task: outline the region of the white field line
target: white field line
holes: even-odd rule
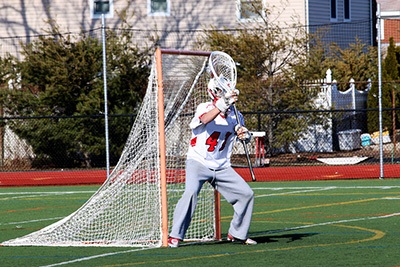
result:
[[[5,192],[1,193],[0,191],[0,196],[3,195],[19,195],[36,194],[56,194],[54,195],[61,194],[67,194],[84,193],[92,193],[96,191],[52,191],[54,192],[48,191],[50,192]]]
[[[92,193],[92,194],[96,191],[65,191],[63,192],[28,192],[0,193],[0,197],[2,195],[10,195],[13,197],[10,197],[0,198],[0,201],[23,198],[41,197],[52,196],[66,195],[77,194],[87,194]],[[45,221],[53,221],[62,219],[65,217],[54,217],[52,218],[47,218],[32,220],[23,221],[15,222],[0,223],[0,225],[17,225],[17,227],[21,224],[31,223]],[[13,196],[14,195],[20,195],[18,196]]]
[[[93,190],[94,191],[63,191],[45,192],[7,192],[1,193],[0,191],[0,196],[6,195],[4,196],[11,195],[23,195],[21,196],[30,195],[60,195],[69,194],[92,193],[97,192]]]
[[[400,186],[335,186],[315,187],[309,187],[306,186],[302,187],[256,187],[251,189],[256,190],[270,190],[274,191],[285,190],[291,190],[310,189],[323,189],[327,188],[332,189],[393,189],[400,188]]]
[[[256,187],[252,189],[255,190],[274,190],[272,191],[281,190],[289,190],[310,189],[326,189],[324,188],[333,189],[391,189],[400,188],[400,186],[333,186],[317,187],[313,187],[306,186],[302,187]],[[43,195],[42,194],[46,195],[47,194],[51,195],[68,194],[91,193],[93,193],[97,191],[95,190],[91,190],[89,191],[64,191],[34,192],[0,192],[0,196],[5,195],[20,195],[39,194]]]
[[[146,250],[151,249],[156,249],[154,248],[140,248],[138,249],[134,249],[125,251],[108,253],[96,255],[91,256],[77,259],[69,261],[62,262],[48,265],[40,266],[41,267],[49,267],[58,266],[81,262],[98,258],[112,256],[129,253],[133,252]]]
[[[288,190],[317,190],[344,189],[393,189],[400,188],[400,186],[342,186],[314,187],[310,187],[304,186],[306,187],[257,187],[252,190],[269,190],[273,191]],[[0,192],[0,196],[16,196],[20,195],[22,197],[42,196],[51,195],[79,194],[88,194],[92,193],[92,194],[96,192],[96,190],[91,191],[65,191],[43,192]],[[184,191],[184,189],[176,190],[177,191]]]
[[[256,194],[255,198],[265,197],[272,196],[281,195],[285,195],[301,193],[313,192],[320,191],[331,190],[336,188],[328,187],[319,187],[321,188],[307,189],[300,190],[285,192],[269,194],[257,195]]]
[[[271,196],[282,195],[286,195],[300,193],[312,192],[329,190],[340,189],[380,189],[384,190],[400,188],[400,186],[343,186],[328,186],[326,187],[273,187],[265,187],[251,188],[254,190],[269,190],[273,191],[292,190],[297,190],[295,191],[287,191],[280,193],[266,194],[260,195],[256,195],[255,198],[266,197]]]
[[[92,194],[96,191],[61,191],[59,192],[18,192],[0,193],[0,201],[3,200],[15,199],[28,198],[37,197],[56,196],[64,195],[81,194]],[[10,196],[8,197],[1,197],[3,196]]]
[[[47,218],[41,219],[31,220],[16,222],[0,223],[0,225],[18,225],[22,224],[38,222],[45,221],[59,220],[65,218],[63,217],[55,217],[51,218]]]

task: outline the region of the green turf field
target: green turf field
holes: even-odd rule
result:
[[[253,246],[246,246],[225,241],[199,244],[185,244],[179,248],[155,248],[149,249],[127,248],[61,247],[0,247],[0,267],[27,266],[95,266],[99,267],[124,266],[257,266],[395,266],[400,265],[400,179],[372,180],[281,182],[250,183],[256,195],[255,206],[250,236],[260,244]],[[42,228],[68,215],[82,205],[94,192],[99,186],[65,186],[63,187],[20,187],[0,188],[0,230],[0,242],[19,237]],[[225,237],[232,211],[231,206],[222,200],[222,230]]]

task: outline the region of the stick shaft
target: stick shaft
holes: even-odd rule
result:
[[[245,141],[241,140],[241,141],[243,145],[247,160],[247,161],[249,168],[252,180],[252,181],[256,181],[256,180],[253,169],[249,153],[248,149],[245,143]],[[239,125],[241,125],[239,117],[238,111],[235,104],[233,104],[234,112],[235,112],[236,120],[238,121]]]

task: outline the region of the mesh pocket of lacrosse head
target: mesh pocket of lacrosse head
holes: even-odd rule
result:
[[[223,90],[229,91],[236,87],[236,65],[232,58],[228,54],[219,51],[215,51],[210,54],[209,65],[210,69],[213,74],[214,78],[218,78],[217,79],[216,83],[222,87]],[[227,82],[221,79],[224,78]]]

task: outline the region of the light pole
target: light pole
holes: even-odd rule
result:
[[[109,147],[109,141],[108,118],[108,109],[107,88],[107,84],[106,51],[106,45],[105,22],[105,17],[113,17],[113,4],[112,0],[94,0],[93,5],[91,8],[91,17],[94,19],[101,17],[102,46],[103,70],[103,75],[104,97],[104,108],[105,130],[105,136],[106,158],[106,174],[108,180],[110,172]]]
[[[379,123],[379,140],[380,162],[380,179],[384,179],[383,150],[383,133],[382,104],[382,64],[381,60],[382,54],[381,42],[382,20],[385,19],[396,19],[400,18],[400,11],[391,11],[381,12],[381,6],[379,3],[377,6],[377,11],[376,15],[377,21],[377,33],[378,55],[378,87]]]
[[[378,98],[379,120],[379,141],[380,163],[380,174],[379,178],[382,179],[384,178],[383,155],[383,145],[382,130],[383,132],[382,125],[382,95],[381,66],[381,17],[380,4],[378,4],[377,7],[377,32],[378,54]]]

